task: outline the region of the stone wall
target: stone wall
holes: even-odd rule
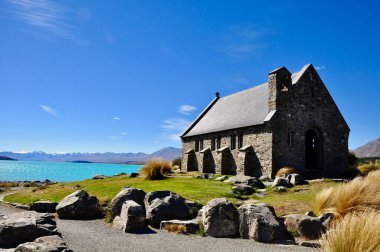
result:
[[[298,82],[292,86],[287,90],[280,91],[277,100],[277,110],[275,115],[271,122],[273,133],[273,176],[279,168],[286,166],[292,166],[305,175],[310,177],[329,176],[341,176],[348,168],[348,143],[349,129],[347,125],[327,89],[313,67],[309,66]],[[318,169],[307,169],[305,162],[305,134],[309,129],[313,130],[318,136],[320,140],[320,164]],[[292,134],[292,142],[291,147],[289,144],[289,134]]]
[[[258,176],[262,174],[266,174],[270,175],[272,171],[272,136],[271,131],[266,124],[261,125],[225,131],[192,137],[186,137],[182,139],[183,143],[182,148],[183,153],[182,158],[182,168],[184,171],[191,170],[197,170],[203,172],[213,172],[221,174],[234,174],[238,173]],[[195,139],[203,139],[203,149],[210,149],[204,152],[202,151],[195,152],[196,162],[195,167],[187,167],[188,154],[185,153],[195,148]],[[244,151],[239,151],[238,144],[238,135],[243,134],[243,141],[242,146],[252,145],[252,148],[245,153]],[[211,141],[218,137],[221,139],[221,144],[219,149],[215,148],[215,150],[211,151]],[[236,148],[232,150],[231,147],[231,135],[235,135],[236,139]],[[228,165],[221,166],[226,159],[222,160],[223,158],[227,158]],[[244,163],[248,164],[249,169],[244,170]],[[203,164],[207,163],[207,167]]]

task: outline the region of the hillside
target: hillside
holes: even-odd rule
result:
[[[80,160],[82,162],[87,161],[87,162],[110,163],[130,163],[139,164],[144,163],[150,159],[155,158],[162,158],[168,160],[172,160],[181,156],[181,148],[167,147],[159,150],[150,154],[140,152],[138,153],[115,153],[111,152],[101,153],[75,153],[55,154],[51,154],[39,151],[24,153],[4,152],[0,152],[0,156],[1,155],[24,161],[41,161],[64,162],[71,162]]]
[[[361,158],[366,157],[380,157],[380,138],[374,140],[369,142],[362,146],[352,151],[357,155],[355,156],[357,156]]]
[[[17,159],[12,158],[5,156],[0,156],[0,160],[5,160],[16,161]]]

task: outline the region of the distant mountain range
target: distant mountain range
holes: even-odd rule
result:
[[[368,157],[380,157],[380,138],[379,138],[372,141],[371,141],[364,145],[352,151],[356,154],[356,156],[361,158]]]
[[[138,153],[115,153],[111,152],[101,153],[82,153],[74,152],[76,153],[55,154],[51,154],[40,151],[29,152],[25,153],[17,153],[5,151],[4,152],[0,152],[0,156],[4,156],[23,161],[42,161],[63,162],[84,161],[102,163],[121,163],[138,164],[142,164],[149,160],[153,158],[162,158],[166,160],[172,160],[176,158],[181,157],[181,148],[167,147],[159,150],[150,154],[140,152]]]

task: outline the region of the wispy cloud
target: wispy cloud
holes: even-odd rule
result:
[[[195,107],[191,105],[181,105],[178,110],[179,113],[186,115],[190,115],[190,113],[196,110],[196,107]]]
[[[315,69],[318,70],[323,70],[327,68],[323,65],[321,66],[316,66]]]
[[[40,105],[40,108],[44,111],[56,117],[59,117],[59,112],[51,107],[46,105]]]
[[[163,125],[161,127],[164,131],[163,136],[170,140],[175,141],[180,141],[179,135],[189,126],[191,122],[187,120],[180,118],[172,118],[163,121]]]
[[[88,44],[88,42],[78,38],[73,34],[73,30],[75,27],[69,23],[70,16],[77,15],[77,13],[66,6],[60,4],[55,1],[43,0],[7,0],[11,4],[11,8],[9,11],[22,21],[31,26],[37,28],[39,32],[44,32],[43,37],[50,36],[58,38],[70,40],[80,45]],[[34,33],[39,33],[35,31],[31,31]]]
[[[121,118],[119,117],[113,117],[113,120],[121,120]]]
[[[267,29],[256,27],[249,25],[243,26],[235,25],[228,28],[222,40],[221,44],[217,46],[219,51],[234,59],[247,59],[257,55],[261,50],[267,47],[267,45],[262,38],[269,33]]]
[[[125,132],[123,132],[119,134],[123,135],[127,135],[129,133]]]

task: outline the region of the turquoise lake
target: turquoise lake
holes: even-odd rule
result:
[[[0,181],[21,181],[28,180],[32,181],[39,180],[41,181],[47,179],[54,181],[60,182],[77,181],[91,178],[95,175],[100,174],[110,176],[124,172],[125,173],[129,174],[133,172],[137,172],[141,167],[141,165],[110,164],[96,163],[81,163],[59,162],[49,162],[27,161],[0,161]]]

